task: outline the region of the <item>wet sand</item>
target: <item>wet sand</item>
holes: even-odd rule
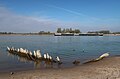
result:
[[[0,73],[0,79],[120,79],[120,56],[115,56],[113,57],[105,58],[99,61],[95,62],[93,62],[85,64],[78,66],[76,66],[72,68],[67,68],[51,69],[45,69],[33,70],[25,71],[13,72],[15,73],[11,75],[10,73]]]

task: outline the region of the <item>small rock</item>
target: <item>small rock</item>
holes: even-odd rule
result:
[[[71,50],[74,51],[75,51],[75,49]]]
[[[10,72],[10,75],[13,75],[14,73],[15,72]]]
[[[81,62],[79,60],[75,60],[74,62],[73,60],[73,64],[77,65]]]

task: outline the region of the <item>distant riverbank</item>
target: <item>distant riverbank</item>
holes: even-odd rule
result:
[[[15,34],[0,34],[0,36],[4,36],[5,35],[5,36],[12,35],[10,36],[19,35],[17,36],[22,35],[28,36],[31,35],[54,35],[54,33],[47,34],[43,34],[33,33],[17,33]]]
[[[120,34],[103,34],[103,36],[120,36]]]
[[[17,36],[21,35],[24,36],[37,35],[44,35],[42,36],[46,35],[44,36],[49,35],[54,35],[54,33],[47,34],[43,34],[33,33],[18,33],[14,34],[0,34],[0,36],[11,36],[9,35],[13,36]],[[103,34],[103,36],[120,36],[120,34]],[[77,36],[79,35],[74,35]],[[94,34],[93,36],[95,36]],[[92,35],[91,34],[91,36],[92,36]]]

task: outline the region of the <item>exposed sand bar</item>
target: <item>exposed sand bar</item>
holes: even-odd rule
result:
[[[85,64],[78,66],[76,66],[72,68],[68,68],[54,69],[44,69],[24,71],[14,72],[13,76],[12,74],[11,76],[10,73],[0,73],[0,79],[120,79],[120,56],[114,56],[116,57],[112,57],[106,58],[97,62],[93,62]]]

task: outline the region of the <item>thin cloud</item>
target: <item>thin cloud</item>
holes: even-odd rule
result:
[[[88,19],[97,20],[101,20],[98,18],[86,15],[82,13],[71,10],[64,8],[52,5],[46,5],[46,6],[58,9],[68,12],[68,13],[80,16],[87,17]]]
[[[46,30],[50,29],[50,26],[52,29],[52,26],[56,26],[57,24],[57,23],[51,20],[51,21],[46,19],[46,20],[42,18],[39,18],[27,16],[17,15],[11,12],[7,9],[3,7],[0,7],[0,31],[5,31],[20,32],[37,32],[41,30]]]
[[[49,18],[47,19],[48,18],[39,17],[27,16],[19,15],[15,14],[7,9],[8,8],[2,7],[0,7],[0,31],[15,32],[32,32],[47,31],[54,31],[59,27],[66,27],[74,25],[79,25],[75,23],[65,23],[60,21],[56,21]]]

